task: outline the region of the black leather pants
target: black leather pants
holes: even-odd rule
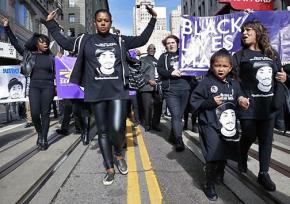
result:
[[[113,158],[112,147],[114,147],[114,153],[117,157],[122,155],[123,145],[125,137],[126,117],[126,112],[127,100],[109,100],[107,101],[103,101],[92,103],[91,106],[93,112],[95,116],[95,119],[98,132],[98,140],[100,148],[104,161],[106,169],[112,168],[114,167]]]

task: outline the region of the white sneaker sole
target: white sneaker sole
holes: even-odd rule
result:
[[[103,179],[103,184],[107,186],[112,184],[114,181],[114,180],[107,182],[109,181],[104,181]]]

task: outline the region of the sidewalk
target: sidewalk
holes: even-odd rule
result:
[[[15,120],[16,120],[20,119],[18,113],[17,106],[14,108],[11,104],[9,110],[9,114],[7,114],[7,104],[0,104],[0,125],[4,123],[11,122]],[[1,129],[1,125],[0,127]]]

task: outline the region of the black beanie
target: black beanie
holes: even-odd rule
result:
[[[9,81],[8,86],[8,88],[9,92],[10,90],[13,86],[18,84],[19,86],[20,84],[23,89],[23,85],[17,78],[13,78]]]

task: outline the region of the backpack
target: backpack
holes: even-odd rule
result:
[[[146,83],[146,81],[142,73],[140,72],[141,62],[140,60],[132,58],[129,53],[127,53],[126,60],[127,64],[128,62],[129,70],[129,89],[132,89],[137,90],[143,87]]]

